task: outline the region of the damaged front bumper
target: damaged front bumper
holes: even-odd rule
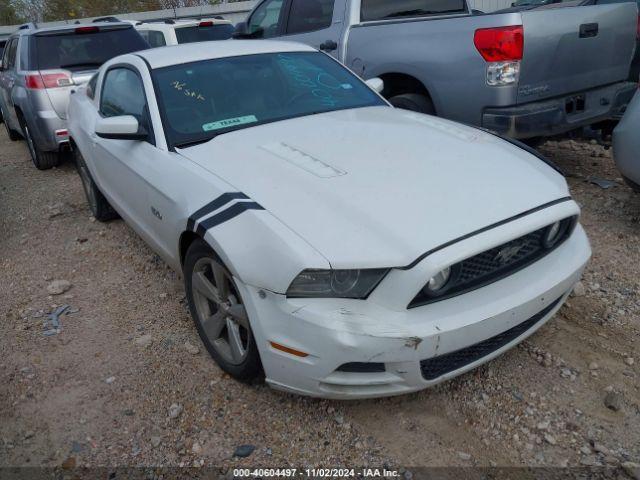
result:
[[[322,299],[291,299],[244,285],[242,294],[249,312],[253,328],[268,382],[272,387],[299,394],[326,398],[351,399],[396,395],[420,390],[456,376],[494,358],[532,334],[554,315],[580,278],[590,255],[590,247],[583,229],[579,225],[571,237],[558,249],[534,264],[504,279],[469,293],[418,308],[398,310],[383,306],[371,298],[366,300]],[[308,354],[302,357],[273,348],[271,341]]]

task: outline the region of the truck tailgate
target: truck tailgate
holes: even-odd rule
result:
[[[524,48],[518,92],[518,103],[522,103],[579,92],[592,88],[625,80],[628,75],[631,59],[634,52],[638,18],[636,3],[598,5],[539,9],[521,12],[524,29]]]

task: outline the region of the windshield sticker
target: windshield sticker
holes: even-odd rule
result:
[[[205,97],[199,93],[187,88],[187,83],[176,81],[171,82],[172,87],[177,90],[184,93],[185,96],[201,101],[205,101]]]
[[[245,116],[232,118],[204,124],[202,126],[203,131],[211,131],[218,130],[230,127],[252,123],[259,121],[254,115]]]

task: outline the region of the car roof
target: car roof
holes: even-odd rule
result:
[[[213,59],[259,54],[293,52],[315,52],[314,48],[300,43],[279,41],[259,40],[224,40],[218,41],[190,43],[163,47],[140,51],[135,54],[145,59],[152,69],[161,68],[168,66]]]
[[[232,24],[229,20],[217,18],[200,18],[196,19],[173,19],[150,21],[140,21],[135,24],[137,28],[144,27],[160,29],[158,28],[168,28],[166,29],[194,26],[198,25],[203,22],[211,22],[215,25],[227,25]]]
[[[127,22],[94,22],[88,23],[67,24],[47,27],[29,26],[35,24],[26,24],[17,30],[13,35],[34,35],[42,33],[66,32],[82,27],[103,27],[107,29],[118,29],[118,27],[133,28],[132,24]]]

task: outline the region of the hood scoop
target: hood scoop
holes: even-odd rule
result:
[[[282,142],[275,142],[260,146],[260,148],[320,178],[331,178],[346,175],[346,172],[335,167],[309,154],[298,148]]]

